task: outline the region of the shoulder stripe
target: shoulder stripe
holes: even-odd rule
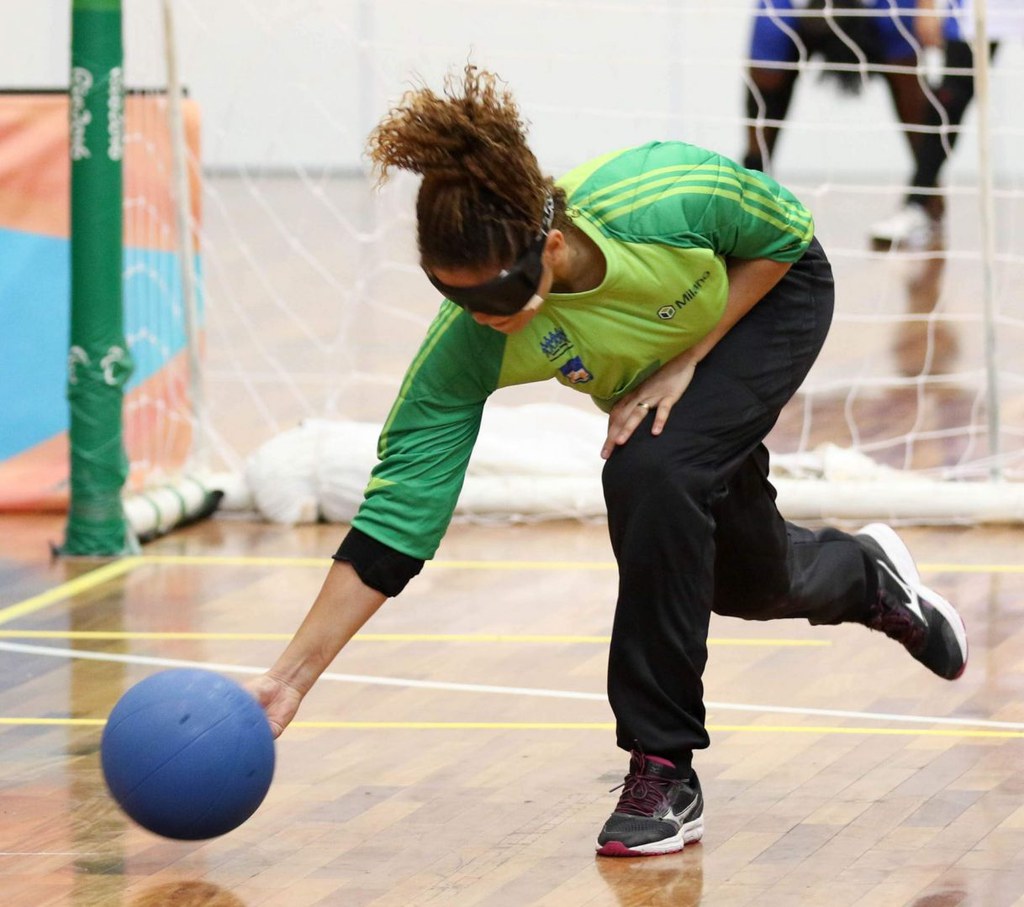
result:
[[[744,203],[762,208],[769,217],[777,217],[794,224],[809,224],[812,218],[809,211],[801,204],[778,199],[770,195],[749,191],[751,187],[743,185],[734,175],[727,171],[713,176],[699,173],[689,173],[650,180],[642,185],[608,198],[591,206],[592,213],[599,218],[609,220],[622,215],[632,209],[645,207],[665,197],[687,191],[687,187],[678,184],[702,184],[707,188],[713,190],[724,185],[732,188],[733,193],[721,193],[730,198],[738,198],[741,192]],[[665,192],[664,187],[676,185],[678,190]]]
[[[730,187],[735,191],[719,193],[726,197],[738,201],[745,210],[777,226],[783,222],[792,226],[809,226],[812,220],[810,212],[796,200],[790,202],[773,195],[756,178],[725,167],[699,165],[666,167],[607,186],[578,203],[584,202],[594,216],[602,220],[611,220],[635,209],[640,209],[666,197],[692,191],[696,194],[707,194],[724,185]],[[680,186],[666,192],[663,188],[681,183],[705,185],[703,191],[698,185]]]
[[[736,202],[742,210],[784,232],[791,234],[805,240],[811,231],[811,219],[796,209],[792,213],[799,216],[786,220],[788,211],[781,210],[766,211],[763,207],[753,204],[737,191],[723,190],[720,182],[717,186],[705,186],[697,185],[677,186],[666,191],[661,191],[649,198],[631,201],[609,210],[600,210],[594,213],[598,219],[606,223],[610,222],[627,214],[649,207],[656,202],[675,196],[690,194],[695,195],[711,195],[716,194]]]
[[[674,164],[637,174],[607,185],[586,197],[587,203],[595,203],[610,195],[617,194],[646,181],[675,176],[686,176],[692,174],[700,174],[708,178],[731,178],[742,183],[745,190],[755,192],[771,199],[776,198],[759,178],[743,170],[718,164]]]

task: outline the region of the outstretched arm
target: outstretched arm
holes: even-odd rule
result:
[[[379,608],[387,596],[363,583],[349,562],[334,561],[314,603],[288,645],[269,671],[250,682],[247,687],[265,710],[274,736],[279,736],[292,719],[305,695],[343,647]]]
[[[650,432],[660,435],[673,407],[688,387],[696,367],[726,333],[778,283],[790,268],[791,264],[764,258],[754,259],[731,259],[728,264],[729,290],[725,310],[716,325],[700,342],[667,362],[645,381],[618,401],[611,411],[607,436],[601,451],[601,457],[607,459],[618,445],[624,444],[651,409],[656,412]]]

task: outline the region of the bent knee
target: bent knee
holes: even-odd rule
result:
[[[720,480],[716,480],[712,471],[696,466],[681,465],[668,460],[657,451],[638,444],[633,450],[628,445],[618,450],[605,464],[602,476],[606,499],[661,500],[666,504],[685,501],[703,508],[715,499]]]
[[[785,615],[790,610],[791,590],[788,574],[784,571],[769,570],[750,571],[745,577],[723,576],[721,570],[716,578],[716,587],[713,610],[715,614],[752,620],[766,620]]]

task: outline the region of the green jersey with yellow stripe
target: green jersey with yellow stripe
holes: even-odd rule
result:
[[[604,411],[671,358],[699,342],[720,319],[728,294],[726,258],[767,258],[790,263],[800,258],[814,235],[811,214],[790,192],[762,173],[750,171],[715,153],[681,142],[664,142],[613,152],[580,166],[558,181],[567,194],[567,211],[574,224],[598,245],[606,261],[605,277],[598,287],[581,293],[552,293],[524,330],[507,336],[483,325],[446,299],[406,375],[380,437],[377,463],[353,526],[410,557],[432,557],[451,519],[478,432],[484,403],[497,388],[552,379],[591,396]]]

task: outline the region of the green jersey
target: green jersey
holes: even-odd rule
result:
[[[480,324],[452,302],[444,301],[408,371],[379,438],[379,458],[353,525],[364,533],[405,554],[424,560],[433,556],[453,514],[479,428],[484,402],[497,388],[552,379],[589,395],[605,411],[662,365],[701,340],[720,319],[728,294],[726,258],[767,258],[790,263],[800,258],[814,235],[811,213],[789,192],[764,174],[746,169],[710,151],[679,142],[650,144],[607,154],[578,167],[557,182],[567,193],[567,214],[603,253],[607,269],[599,287],[580,293],[552,293],[524,330],[508,336]]]

